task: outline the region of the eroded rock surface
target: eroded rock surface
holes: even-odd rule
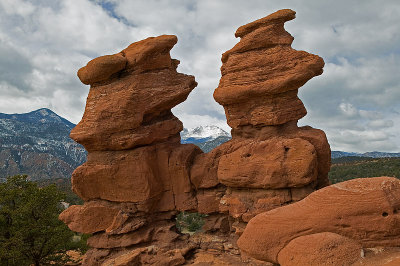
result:
[[[223,54],[222,59],[223,64],[221,68],[222,77],[219,85],[213,94],[216,101],[225,107],[228,123],[233,128],[248,125],[258,126],[277,125],[302,118],[306,113],[304,106],[297,96],[297,90],[311,78],[321,74],[325,62],[318,56],[302,51],[297,51],[291,48],[291,44],[294,38],[284,29],[284,23],[295,18],[295,12],[287,9],[278,11],[271,15],[243,26],[238,29],[235,36],[241,38],[237,45]]]
[[[392,177],[377,177],[373,178],[356,179],[329,186],[314,192],[301,201],[266,212],[258,215],[251,220],[238,241],[240,249],[253,257],[258,259],[277,263],[279,254],[289,243],[302,236],[326,232],[331,232],[355,240],[364,247],[391,246],[400,246],[400,181]],[[317,248],[320,243],[316,242]]]
[[[188,241],[187,237],[178,233],[175,227],[175,216],[180,211],[197,211],[197,201],[194,188],[190,181],[189,174],[195,156],[202,153],[197,146],[190,144],[181,145],[179,132],[183,129],[182,123],[171,113],[171,108],[184,101],[197,84],[193,76],[182,74],[176,71],[179,61],[171,58],[169,52],[177,41],[176,36],[164,35],[146,39],[132,44],[118,54],[104,56],[94,59],[78,71],[78,75],[82,82],[91,86],[83,118],[70,134],[72,138],[83,145],[89,152],[87,162],[76,169],[72,176],[72,188],[86,203],[82,206],[72,206],[61,214],[60,218],[74,231],[94,234],[87,242],[91,249],[83,260],[84,265],[132,265],[138,263],[162,263],[176,265],[185,261],[183,256],[193,248]],[[142,249],[144,244],[155,245],[153,250]],[[172,245],[176,248],[173,254],[169,252]]]
[[[355,240],[330,232],[320,233],[302,236],[294,239],[279,252],[278,257],[279,264],[282,266],[291,266],[306,265],[310,266],[331,265],[351,265],[359,260],[363,257],[364,253],[360,244]]]
[[[232,49],[224,53],[222,57],[221,77],[220,82],[214,93],[214,99],[224,107],[228,123],[232,128],[232,139],[208,153],[197,156],[191,169],[190,178],[196,188],[209,195],[214,187],[224,185],[227,189],[220,201],[219,211],[230,215],[233,220],[233,227],[239,236],[249,220],[257,214],[300,200],[316,189],[328,185],[328,174],[330,167],[330,148],[323,131],[309,127],[297,127],[297,120],[306,115],[306,110],[301,100],[297,97],[298,89],[313,77],[322,74],[324,62],[319,56],[290,48],[293,38],[284,28],[284,22],[295,18],[295,12],[291,10],[281,10],[264,18],[240,27],[234,35],[241,39]]]
[[[91,86],[83,118],[71,132],[71,138],[80,143],[89,151],[112,150],[123,150],[173,139],[179,144],[179,133],[183,128],[182,124],[171,112],[171,108],[184,101],[197,84],[193,76],[177,73],[176,68],[180,61],[170,58],[169,52],[178,40],[175,35],[164,35],[154,38],[149,38],[132,44],[126,49],[115,55],[105,56],[94,59],[77,72],[82,82]]]

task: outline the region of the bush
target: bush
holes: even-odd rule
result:
[[[182,212],[177,215],[176,220],[176,226],[179,231],[182,232],[186,230],[190,232],[196,232],[200,230],[204,224],[204,217],[206,217],[206,214]]]

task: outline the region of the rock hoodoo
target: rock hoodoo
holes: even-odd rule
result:
[[[313,77],[322,74],[324,62],[319,56],[291,49],[293,38],[284,28],[284,22],[295,18],[295,12],[291,10],[281,10],[266,17],[240,27],[234,36],[241,38],[239,43],[222,55],[221,79],[218,87],[214,93],[214,99],[224,107],[228,123],[232,128],[232,139],[206,154],[201,154],[197,156],[191,169],[191,180],[198,190],[219,202],[213,211],[227,213],[232,217],[233,226],[239,235],[249,220],[257,214],[300,200],[316,189],[327,185],[330,166],[330,148],[323,131],[309,127],[298,127],[296,122],[306,114],[306,109],[297,95],[298,89]],[[227,189],[224,194],[217,193],[211,197],[214,186]],[[207,212],[212,212],[208,207]]]
[[[98,265],[106,260],[111,260],[120,254],[128,252],[132,256],[124,255],[133,261],[140,259],[144,262],[153,263],[184,260],[182,256],[191,249],[185,240],[175,241],[182,237],[172,229],[175,224],[174,218],[178,211],[197,210],[197,204],[195,194],[189,178],[190,167],[195,156],[202,152],[197,146],[190,144],[181,145],[179,132],[183,129],[183,124],[171,113],[171,108],[184,101],[197,84],[193,76],[181,74],[176,71],[179,61],[171,58],[169,52],[177,41],[176,36],[163,35],[158,37],[146,39],[132,44],[118,54],[99,57],[91,61],[77,72],[82,82],[91,86],[84,114],[82,120],[71,132],[71,137],[83,145],[89,152],[87,162],[75,170],[72,176],[72,188],[86,203],[82,206],[72,206],[59,216],[74,231],[94,234],[87,242],[92,248],[87,254],[84,265]],[[152,251],[156,256],[147,256],[143,250],[138,250],[144,243],[157,244],[157,249]]]

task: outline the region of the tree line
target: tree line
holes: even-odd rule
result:
[[[381,176],[387,176],[400,178],[400,158],[374,158],[352,157],[342,157],[344,158],[333,159],[331,169],[329,173],[329,178],[332,183],[337,183],[356,178],[376,177]]]

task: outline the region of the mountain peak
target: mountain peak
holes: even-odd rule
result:
[[[3,177],[18,174],[28,174],[32,180],[60,178],[69,178],[74,169],[85,161],[86,153],[83,147],[73,141],[69,136],[70,132],[75,125],[46,108],[42,108],[31,112],[20,114],[4,114],[0,113],[0,158],[2,158],[2,165],[0,165],[0,183]]]
[[[183,139],[190,138],[199,139],[203,139],[207,138],[214,139],[218,137],[223,136],[229,137],[231,135],[225,131],[217,126],[209,125],[205,125],[207,126],[199,126],[194,128],[186,129],[186,128],[181,132],[181,136]]]
[[[217,126],[209,125],[204,126],[200,126],[193,128],[187,129],[185,127],[181,133],[181,143],[185,144],[186,143],[191,143],[196,145],[201,148],[205,152],[209,152],[214,148],[231,139],[230,134],[225,131]]]
[[[41,108],[27,113],[15,114],[8,114],[0,113],[0,119],[6,119],[15,120],[20,122],[31,123],[38,123],[42,124],[53,123],[60,123],[65,125],[69,128],[72,129],[75,125],[69,121],[56,114],[56,113],[51,110],[47,108]]]
[[[49,109],[45,108],[43,108],[36,110],[31,112],[31,113],[35,113],[39,114],[43,116],[54,115],[52,114],[57,115],[54,112]]]

